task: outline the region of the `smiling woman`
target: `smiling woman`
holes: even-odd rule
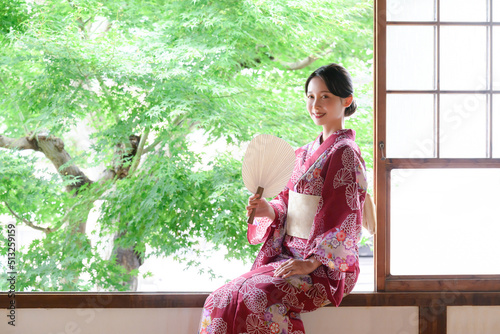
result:
[[[332,64],[322,67],[312,73],[306,83],[307,108],[315,124],[322,126],[322,133],[312,142],[296,150],[296,161],[294,170],[286,187],[276,198],[269,202],[257,195],[252,195],[249,199],[247,208],[249,216],[254,209],[257,219],[248,226],[248,241],[252,244],[264,243],[251,270],[212,293],[205,302],[199,333],[304,333],[305,329],[300,317],[300,313],[313,311],[327,304],[339,305],[343,297],[351,292],[359,276],[359,254],[357,244],[361,238],[362,212],[367,188],[365,164],[355,140],[355,131],[344,128],[344,118],[346,113],[352,114],[356,107],[352,103],[352,86],[349,74],[340,65]],[[346,96],[339,97],[327,86],[338,87],[351,92]],[[344,82],[348,82],[348,88],[342,87]]]

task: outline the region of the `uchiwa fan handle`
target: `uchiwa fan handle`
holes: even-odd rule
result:
[[[247,223],[249,224],[253,223],[254,217],[255,219],[256,209],[254,208],[251,213],[248,219]],[[256,195],[259,195],[259,199],[261,198],[264,190],[264,188],[259,186],[257,189]]]

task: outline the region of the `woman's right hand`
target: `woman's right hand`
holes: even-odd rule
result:
[[[275,218],[275,213],[273,208],[264,198],[260,198],[260,195],[255,194],[251,196],[250,195],[248,202],[248,206],[246,207],[247,211],[247,216],[249,217],[253,209],[256,209],[255,217],[266,217],[272,220],[276,219]]]

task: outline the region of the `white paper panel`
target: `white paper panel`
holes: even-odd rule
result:
[[[451,306],[447,308],[447,334],[496,334],[500,333],[500,306]],[[458,298],[459,294],[455,293]]]
[[[486,27],[474,26],[441,26],[440,49],[441,53],[440,60],[440,81],[442,90],[471,90],[486,89],[487,75],[486,77],[487,59],[486,53],[487,47],[486,40]]]
[[[487,122],[486,95],[476,94],[441,94],[440,99],[440,158],[487,158]]]
[[[493,14],[493,21],[496,22],[500,22],[500,0],[493,0],[492,8]]]
[[[455,22],[466,21],[484,22],[488,20],[487,11],[487,0],[440,0],[440,20],[444,22],[448,21]]]
[[[434,95],[428,94],[388,94],[386,99],[387,127],[386,135],[387,139],[386,148],[386,156],[392,158],[433,158],[435,153],[434,146]]]
[[[492,33],[492,57],[493,61],[492,68],[492,82],[493,80],[492,86],[494,90],[500,90],[500,26],[494,26]],[[499,5],[500,7],[500,2]]]
[[[338,333],[361,334],[375,333],[378,334],[418,334],[418,307],[393,307],[389,306],[387,307],[325,307],[310,313],[301,314],[307,334],[334,334]]]
[[[493,97],[493,110],[492,121],[493,147],[492,154],[493,158],[500,158],[500,94],[494,94]]]
[[[435,87],[434,53],[435,28],[422,26],[387,26],[387,74],[386,78],[388,90],[429,90]]]
[[[387,14],[387,21],[435,21],[435,0],[387,0],[386,4]]]
[[[393,170],[391,174],[390,220],[391,242],[390,246],[391,274],[398,275],[448,275],[471,274],[500,274],[500,247],[498,247],[498,236],[500,236],[500,219],[498,215],[498,189],[500,189],[500,169],[470,169],[443,168],[439,169],[409,169]]]

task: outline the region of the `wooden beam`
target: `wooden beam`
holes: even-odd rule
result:
[[[389,273],[389,251],[388,247],[389,243],[386,216],[388,202],[386,188],[388,183],[385,177],[386,173],[386,160],[382,158],[386,152],[379,149],[379,142],[386,144],[386,0],[375,0],[374,23],[374,32],[375,36],[374,41],[374,174],[375,172],[374,185],[375,201],[377,208],[377,230],[374,239],[375,281],[376,291],[385,291],[385,278]]]
[[[52,292],[43,293],[37,292],[17,292],[15,296],[16,308],[138,308],[201,308],[209,294],[208,292],[200,293],[170,293],[166,292],[148,293],[123,293],[119,292],[113,293],[108,292],[104,293]],[[431,308],[429,309],[436,314],[436,310],[450,306],[472,305],[477,306],[500,306],[500,292],[463,292],[443,291],[441,292],[394,292],[352,293],[344,298],[340,307],[366,307],[389,306],[414,306]],[[0,293],[0,305],[8,305],[13,298],[9,298],[8,293]]]
[[[447,307],[443,305],[439,305],[436,307],[430,306],[419,306],[419,334],[443,334],[447,333],[446,323],[447,319]]]
[[[388,275],[385,279],[386,286],[386,291],[403,292],[412,291],[417,292],[424,291],[433,292],[431,291],[440,292],[447,291],[456,292],[461,292],[500,291],[500,275],[467,275],[453,276],[449,275],[409,276],[394,276]]]

